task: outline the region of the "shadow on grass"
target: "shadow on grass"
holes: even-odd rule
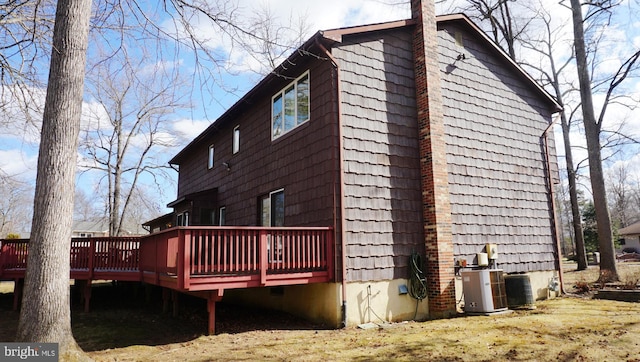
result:
[[[162,293],[160,288],[152,286],[145,288],[136,283],[101,283],[93,285],[89,313],[85,313],[77,292],[72,288],[72,328],[75,339],[82,349],[88,352],[139,345],[152,346],[190,341],[206,333],[208,317],[205,299],[179,294],[179,311],[177,316],[173,317],[172,313],[163,313]],[[231,334],[260,330],[324,329],[323,327],[282,312],[230,305],[223,302],[216,305],[216,332]],[[12,311],[13,293],[0,293],[0,341],[14,341],[20,312]]]

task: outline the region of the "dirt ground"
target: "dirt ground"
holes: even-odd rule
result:
[[[368,330],[349,328],[338,330],[328,329],[279,312],[240,308],[220,303],[217,312],[217,336],[203,336],[206,325],[206,306],[201,299],[181,298],[181,313],[176,317],[163,313],[158,289],[151,292],[149,303],[144,290],[127,285],[113,285],[106,283],[94,289],[90,313],[84,313],[79,303],[72,305],[72,322],[74,334],[80,346],[96,361],[368,361],[372,360],[485,361],[640,361],[640,304],[591,299],[589,295],[574,295],[536,303],[537,309],[490,316],[465,316],[444,320],[399,323]],[[12,293],[9,283],[0,283],[0,341],[12,341],[17,326],[18,312],[12,311]],[[566,291],[571,292],[575,283],[596,281],[598,275],[598,267],[591,267],[588,271],[574,272],[575,265],[566,265],[565,281]],[[621,279],[640,277],[640,263],[620,265]]]

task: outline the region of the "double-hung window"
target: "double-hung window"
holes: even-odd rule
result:
[[[280,227],[284,226],[284,211],[285,207],[284,202],[284,190],[281,189],[260,197],[260,221],[262,226]],[[283,262],[284,247],[282,235],[267,235],[267,258],[268,262]]]
[[[309,102],[310,98],[309,75],[308,71],[273,96],[272,101],[272,140],[277,138],[298,126],[309,120],[310,116],[310,109]]]

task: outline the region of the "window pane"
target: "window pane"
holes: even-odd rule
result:
[[[308,74],[298,81],[297,88],[297,124],[300,124],[308,120],[310,116],[309,113],[309,79]]]
[[[209,146],[208,163],[208,168],[210,169],[214,167],[214,146],[212,145]]]
[[[261,226],[271,226],[271,207],[270,198],[266,197],[262,199],[261,204]]]
[[[271,195],[271,214],[272,219],[271,226],[284,226],[284,191],[279,191]]]
[[[239,150],[240,135],[240,131],[238,127],[235,127],[233,133],[233,152],[234,154],[238,152]]]
[[[226,209],[225,207],[221,207],[219,210],[219,226],[224,226],[226,223]]]
[[[295,87],[293,85],[285,91],[284,100],[284,113],[285,131],[291,130],[296,124],[296,111],[295,107],[296,99]]]
[[[273,100],[272,127],[272,138],[276,138],[282,134],[284,130],[283,128],[282,101],[282,96],[280,95]]]

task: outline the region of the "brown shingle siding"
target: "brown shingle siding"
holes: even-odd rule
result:
[[[339,60],[341,71],[343,111],[342,115],[345,168],[345,228],[346,232],[348,280],[353,281],[381,280],[407,276],[407,265],[410,252],[423,250],[423,246],[417,144],[417,126],[415,120],[415,92],[413,88],[412,53],[410,49],[410,34],[405,30],[395,30],[346,40],[334,50],[334,54]]]
[[[500,257],[497,263],[507,271],[526,271],[528,266],[534,270],[553,269],[553,241],[544,167],[540,139],[550,120],[550,111],[519,77],[515,77],[501,61],[476,43],[470,33],[465,33],[465,48],[456,47],[452,34],[456,31],[465,31],[452,25],[440,32],[441,66],[443,73],[443,90],[452,213],[454,243],[457,256],[473,259],[488,242],[497,243]],[[465,53],[466,60],[454,61],[459,53]]]

